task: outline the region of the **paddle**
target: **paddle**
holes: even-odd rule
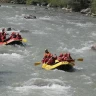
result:
[[[23,38],[22,41],[23,42],[27,42],[27,39]]]
[[[83,61],[83,58],[78,58],[77,61]]]
[[[42,62],[37,62],[33,64],[36,66],[42,64],[40,63]]]
[[[42,64],[40,63],[42,62],[37,62],[33,64],[36,66]],[[77,58],[79,59],[75,59],[78,61],[83,61],[83,58]]]
[[[39,65],[41,64],[41,62],[37,62],[33,64],[36,65],[34,66]],[[52,57],[48,60],[49,61]]]

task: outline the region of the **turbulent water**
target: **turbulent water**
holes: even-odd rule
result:
[[[17,46],[0,46],[0,96],[95,96],[96,94],[96,51],[92,50],[90,47],[96,43],[96,19],[91,17],[81,15],[80,13],[68,13],[63,11],[65,10],[51,8],[47,9],[43,7],[37,7],[25,5],[19,5],[1,4],[0,11],[0,28],[6,28],[11,27],[17,30],[24,30],[19,33],[23,36],[22,37],[27,39],[26,45],[25,47]],[[70,52],[73,58],[76,59],[83,57],[84,61],[80,61],[82,62],[76,60],[75,64],[75,71],[73,72],[67,72],[59,70],[53,70],[47,71],[41,68],[41,65],[35,66],[34,65],[35,62],[40,62],[43,57],[44,51],[46,48],[52,53],[58,55],[65,52]],[[38,19],[25,19],[24,16],[29,14],[34,15]]]

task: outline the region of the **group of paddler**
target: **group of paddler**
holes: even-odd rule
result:
[[[0,32],[0,42],[5,42],[13,38],[20,39],[22,39],[22,37],[18,32],[16,35],[16,32],[12,32],[10,36],[7,38],[6,39],[6,35],[10,35],[9,34],[5,32],[5,27],[4,29],[3,27],[2,32]]]
[[[70,53],[66,53],[62,54],[64,53],[60,54],[57,58],[56,53],[54,57],[53,55],[54,54],[52,54],[47,50],[49,49],[45,49],[44,57],[43,58],[42,63],[45,63],[50,65],[51,64],[55,64],[55,60],[59,60],[57,61],[60,62],[65,61],[70,62],[74,61],[71,56]]]
[[[56,67],[60,65],[65,64],[65,65],[67,64],[71,65],[69,64],[72,64],[72,66],[76,64],[74,64],[75,60],[79,61],[83,61],[83,58],[73,59],[70,54],[71,53],[63,53],[58,56],[56,54],[54,55],[47,50],[49,49],[45,49],[45,51],[43,59],[40,61],[42,62],[37,62],[34,64],[35,66],[41,64],[42,63],[44,66],[43,67],[45,68],[45,65],[51,65],[49,66],[55,65],[57,65],[52,67],[52,68],[50,66],[51,69],[54,67]],[[62,63],[59,63],[60,62]]]

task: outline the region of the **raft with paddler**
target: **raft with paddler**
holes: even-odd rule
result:
[[[4,29],[3,27],[2,32],[0,32],[0,45],[15,45],[15,44],[24,46],[23,42],[27,42],[27,39],[22,38],[22,37],[19,33],[13,32],[12,32],[10,36],[9,34],[5,32],[5,27]],[[8,36],[6,39],[7,34]]]
[[[48,50],[49,49],[45,49],[45,53],[43,58],[41,62],[37,62],[36,61],[35,66],[38,65],[42,64],[42,68],[46,70],[50,70],[57,69],[61,70],[68,71],[72,69],[73,69],[74,65],[75,67],[75,59],[73,59],[72,58],[70,54],[71,53],[67,53],[61,54],[58,56],[57,57],[55,53],[54,57]],[[77,59],[76,60],[79,61],[83,61],[83,58],[79,58]]]

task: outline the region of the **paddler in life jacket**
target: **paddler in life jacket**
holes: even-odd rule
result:
[[[5,29],[6,28],[3,28],[1,34],[1,40],[2,42],[6,41],[6,35],[7,35],[9,34],[6,34]]]
[[[11,39],[16,38],[16,32],[12,32],[10,38]]]
[[[49,49],[45,49],[44,57],[43,58],[42,63],[45,63],[51,58],[52,54],[47,50]]]
[[[70,53],[65,53],[63,57],[62,57],[64,61],[68,61],[69,62],[74,61],[71,56]]]
[[[57,60],[60,62],[64,60],[63,59],[64,54],[62,53],[58,56]]]
[[[0,31],[0,42],[2,42],[1,35],[2,33]]]
[[[47,50],[49,49],[45,49],[44,57],[51,57],[53,55]]]
[[[49,49],[45,49],[45,52],[44,57],[42,61],[42,63],[50,64],[54,64],[56,59],[57,59],[56,53],[54,57],[52,54],[47,50]]]
[[[63,53],[59,55],[58,60],[60,62],[64,61],[68,61],[69,62],[74,61],[71,56],[70,53],[64,53],[63,55]]]
[[[51,65],[55,64],[55,60],[57,59],[56,53],[54,57],[53,54],[47,62],[47,64]]]
[[[17,39],[22,39],[21,35],[18,33],[16,36]]]

